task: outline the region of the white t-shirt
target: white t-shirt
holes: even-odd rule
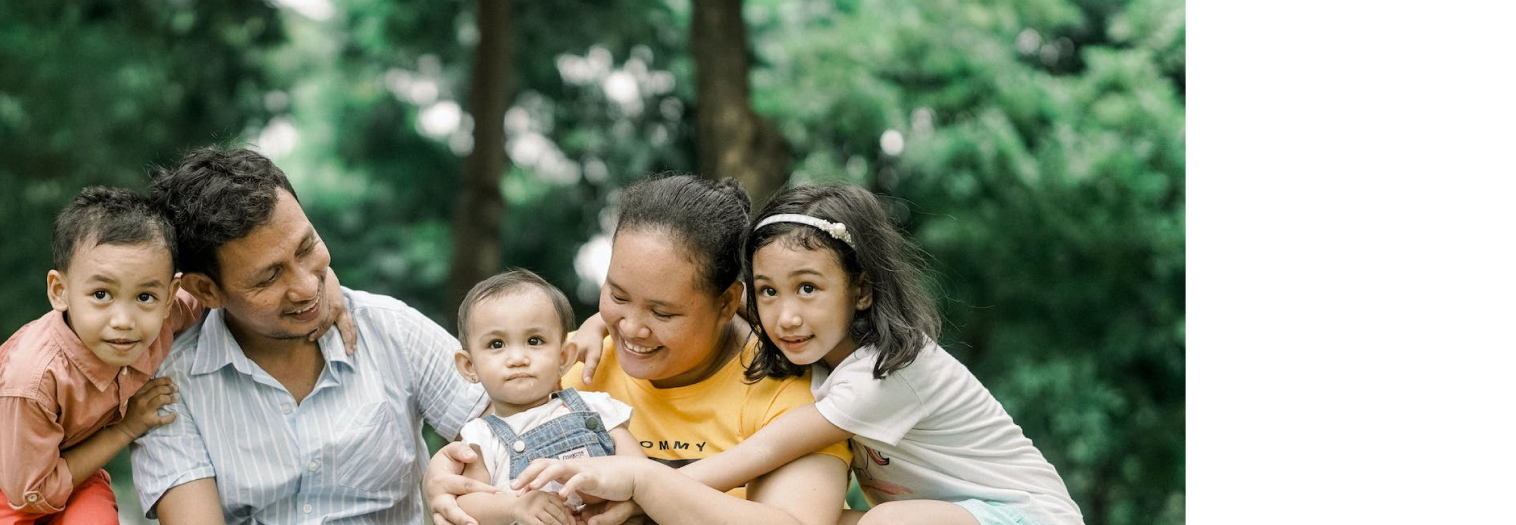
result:
[[[461,440],[480,447],[483,463],[490,475],[491,484],[504,490],[509,490],[511,453],[510,444],[502,442],[483,419],[475,418],[468,421],[460,432]],[[573,412],[562,400],[555,396],[546,404],[503,418],[504,422],[519,435],[558,417]],[[632,408],[602,392],[578,391],[579,396],[590,410],[597,413],[607,429],[612,429],[627,422],[631,416]]]
[[[912,364],[877,381],[871,374],[878,350],[871,346],[857,350],[829,373],[822,364],[814,366],[812,388],[818,411],[831,423],[854,434],[852,467],[867,500],[874,505],[887,501],[913,499],[956,501],[970,498],[1011,504],[1046,525],[1082,524],[1082,516],[1055,468],[1047,461],[1000,404],[969,370],[934,342],[929,341]]]

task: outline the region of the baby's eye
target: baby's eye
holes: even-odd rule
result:
[[[530,346],[540,346],[545,344],[545,340],[538,336],[532,336],[527,341]]]
[[[110,292],[103,290],[97,290],[92,293],[92,297],[97,300],[110,300],[111,296]]]
[[[493,340],[486,344],[487,348],[495,349],[499,349],[504,347],[503,341],[497,339]]]
[[[803,284],[799,287],[799,291],[803,294],[810,294],[816,292],[816,287],[811,284],[807,283]]]

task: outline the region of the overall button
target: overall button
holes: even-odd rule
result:
[[[590,416],[586,418],[585,423],[586,428],[590,430],[597,430],[601,427],[601,422],[597,416]]]
[[[520,453],[524,451],[526,447],[524,441],[518,440],[512,445],[512,448],[515,452]]]

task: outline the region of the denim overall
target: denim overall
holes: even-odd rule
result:
[[[554,393],[554,397],[563,401],[572,412],[548,421],[520,435],[515,432],[497,416],[483,418],[496,436],[511,452],[509,479],[515,479],[532,460],[540,458],[558,458],[577,449],[583,449],[590,457],[611,455],[614,451],[613,441],[600,416],[586,406],[575,389],[571,388]],[[582,453],[563,457],[584,457]]]

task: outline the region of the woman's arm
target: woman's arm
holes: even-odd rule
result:
[[[582,369],[582,380],[585,385],[590,385],[602,355],[604,338],[609,335],[609,329],[598,312],[585,320],[577,330],[571,334],[565,344],[577,361],[585,363]]]
[[[159,499],[156,505],[158,519],[163,525],[186,524],[204,525],[209,524],[224,524],[215,478],[202,478],[170,489]]]
[[[850,438],[852,434],[834,425],[823,417],[812,403],[788,411],[733,448],[680,468],[681,473],[718,490],[730,490],[807,454]]]

